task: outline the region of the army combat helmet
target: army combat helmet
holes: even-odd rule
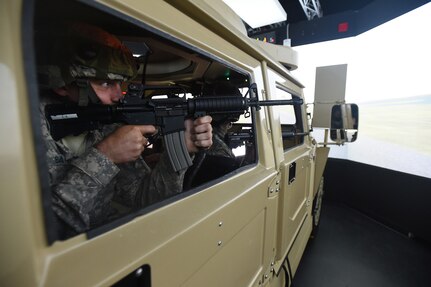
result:
[[[71,23],[68,26],[62,42],[61,47],[57,49],[58,53],[56,60],[60,69],[61,77],[65,84],[76,82],[79,88],[79,105],[87,105],[89,101],[96,104],[99,100],[88,81],[92,79],[123,81],[127,81],[135,77],[137,73],[137,65],[130,50],[116,37],[98,27],[83,23]]]

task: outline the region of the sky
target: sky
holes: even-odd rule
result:
[[[429,37],[431,33],[431,2],[355,37],[301,46],[294,47],[299,56],[299,68],[292,74],[306,86],[304,91],[307,102],[313,102],[314,93],[315,67],[320,66],[343,64],[348,63],[346,93],[346,101],[358,103],[396,98],[426,95],[431,95],[431,41]]]

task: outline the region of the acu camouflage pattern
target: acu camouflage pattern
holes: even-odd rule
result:
[[[220,156],[235,159],[235,156],[232,151],[229,147],[224,140],[224,137],[226,133],[222,131],[224,130],[215,126],[213,128],[213,137],[212,139],[213,143],[209,150],[207,152],[208,155],[215,156]]]
[[[82,135],[84,148],[82,153],[75,152],[62,142],[53,140],[50,134],[48,124],[44,116],[44,108],[46,104],[58,103],[58,96],[51,94],[51,96],[42,97],[40,109],[42,117],[42,133],[45,141],[47,153],[46,157],[49,170],[49,176],[52,198],[52,207],[61,222],[65,223],[67,230],[74,234],[86,231],[121,215],[112,207],[119,204],[128,211],[145,206],[181,192],[185,170],[177,173],[173,171],[167,155],[162,154],[161,159],[152,170],[142,158],[130,163],[116,165],[97,150],[94,146],[117,128],[120,125],[107,125],[100,129]]]

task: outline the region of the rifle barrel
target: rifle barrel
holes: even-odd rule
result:
[[[283,105],[301,105],[303,104],[303,100],[301,99],[293,99],[289,100],[272,100],[254,101],[250,101],[250,105],[253,106],[264,106]]]

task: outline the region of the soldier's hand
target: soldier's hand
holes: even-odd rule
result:
[[[185,134],[187,148],[189,153],[195,153],[202,149],[208,149],[212,144],[212,127],[211,123],[212,119],[210,116],[204,116],[198,118],[194,120],[189,119],[185,121],[185,125],[186,129]]]
[[[96,147],[99,151],[115,163],[123,163],[133,161],[139,158],[139,157],[144,150],[149,140],[144,135],[153,134],[157,131],[155,127],[151,125],[126,125],[119,128],[99,143]]]

